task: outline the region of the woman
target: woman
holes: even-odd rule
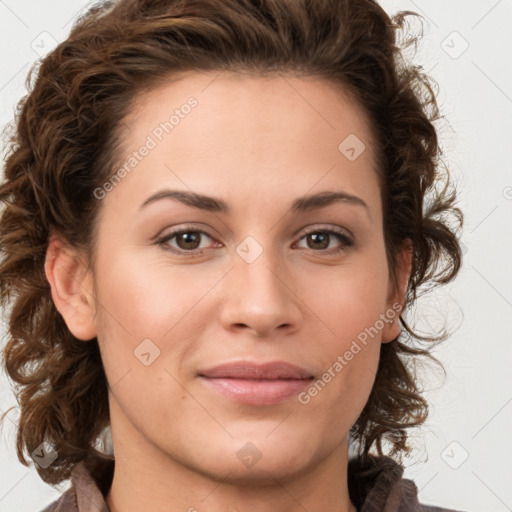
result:
[[[437,104],[427,76],[402,61],[396,36],[410,12],[391,19],[374,1],[203,0],[173,1],[123,0],[91,9],[41,65],[32,90],[23,104],[0,191],[4,206],[1,221],[1,305],[11,307],[4,358],[7,372],[17,385],[21,412],[17,444],[19,460],[27,464],[23,451],[28,450],[43,481],[54,485],[71,477],[72,487],[44,511],[296,511],[446,511],[418,503],[416,484],[403,478],[399,455],[408,452],[408,429],[426,421],[427,405],[409,364],[430,350],[411,346],[417,336],[402,317],[424,287],[446,283],[457,275],[461,258],[455,223],[462,221],[447,179],[441,174],[436,130]],[[112,432],[113,454],[99,446],[103,433]]]

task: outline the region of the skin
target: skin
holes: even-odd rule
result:
[[[354,339],[396,303],[402,304],[410,268],[410,253],[404,249],[396,264],[398,287],[390,276],[383,237],[382,207],[368,120],[360,108],[339,89],[320,79],[276,76],[265,78],[238,74],[192,73],[140,96],[125,121],[122,143],[125,156],[136,150],[168,114],[194,96],[199,104],[119,183],[102,199],[95,267],[87,271],[85,256],[54,236],[49,245],[45,270],[55,303],[71,332],[84,342],[97,337],[110,389],[109,400],[116,467],[107,503],[111,511],[183,511],[236,512],[355,511],[347,489],[348,433],[367,401],[377,369],[380,346],[399,335],[399,322],[387,323],[307,405],[294,396],[275,405],[259,406],[237,403],[211,390],[198,376],[199,370],[234,360],[261,362],[283,360],[307,369],[318,379],[349,348]],[[224,199],[233,211],[227,214],[198,210],[174,200],[161,200],[139,209],[149,196],[164,188],[191,191]],[[361,199],[367,207],[346,200],[302,214],[290,214],[291,201],[306,194],[340,189]],[[338,229],[351,236],[352,246],[331,235],[324,244],[303,233],[305,228]],[[350,134],[356,134],[367,148],[352,162],[337,147]],[[133,353],[144,339],[151,339],[161,354],[147,367]],[[263,252],[250,264],[236,252],[236,248],[250,235]],[[195,247],[176,237],[160,245],[153,239],[180,227],[197,235]],[[262,457],[250,468],[236,454],[250,441]],[[193,229],[205,230],[209,235],[198,235]],[[189,257],[197,246],[202,254]],[[183,251],[177,255],[164,247]]]

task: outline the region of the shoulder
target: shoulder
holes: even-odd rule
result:
[[[56,500],[48,505],[47,507],[39,512],[78,512],[78,507],[77,503],[76,492],[74,488],[70,488],[65,492]]]
[[[418,499],[418,490],[416,485],[412,480],[403,478],[404,470],[403,466],[390,457],[370,455],[364,458],[349,459],[348,472],[348,480],[350,497],[355,506],[362,512],[368,511],[411,512],[463,512],[456,510],[420,503]]]
[[[75,466],[71,472],[71,487],[64,492],[59,498],[39,512],[108,512],[108,508],[105,501],[105,496],[111,484],[113,475],[114,465],[114,459],[111,457],[97,457],[86,462],[82,461]]]
[[[429,505],[420,504],[419,507],[419,512],[463,512],[463,511],[452,509],[443,508],[435,506]]]

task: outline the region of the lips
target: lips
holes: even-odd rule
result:
[[[199,376],[209,389],[237,402],[254,405],[267,405],[276,404],[288,399],[303,390],[311,381],[314,377],[310,372],[303,368],[286,362],[280,361],[261,364],[240,361],[220,365],[212,368],[200,371]]]
[[[305,379],[313,377],[310,372],[302,368],[289,363],[279,361],[261,364],[245,362],[236,362],[223,364],[199,373],[202,376],[213,378],[219,378],[252,379],[256,380],[261,379],[267,379],[271,380],[282,379]]]

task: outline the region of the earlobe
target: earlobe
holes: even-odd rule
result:
[[[93,293],[91,276],[77,251],[62,241],[57,235],[53,235],[50,239],[46,253],[45,270],[46,277],[50,285],[52,298],[57,309],[64,319],[71,333],[77,338],[85,341],[93,339],[96,335],[96,327],[94,319],[95,305]]]
[[[408,284],[411,275],[412,269],[413,247],[410,239],[405,239],[397,255],[395,267],[395,272],[396,280],[390,280],[390,290],[387,305],[386,318],[392,318],[385,326],[382,332],[382,342],[385,343],[391,342],[399,336],[401,328],[400,316],[404,307]]]

